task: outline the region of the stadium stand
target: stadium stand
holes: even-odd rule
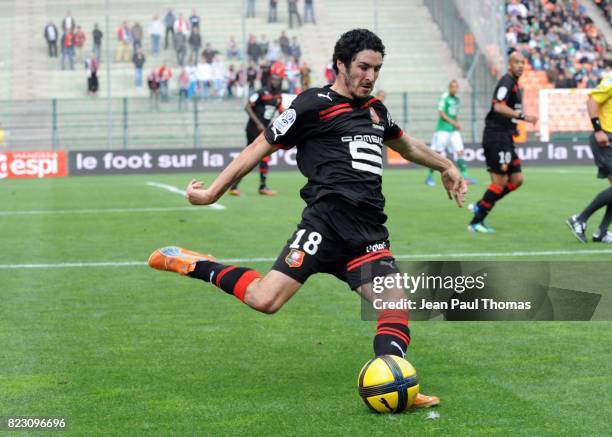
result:
[[[74,71],[59,69],[59,58],[49,58],[42,30],[50,19],[61,30],[61,21],[68,8],[87,36],[84,54],[91,50],[91,30],[96,22],[106,34],[104,2],[89,0],[62,3],[51,0],[34,0],[30,2],[0,2],[0,21],[9,36],[0,42],[0,51],[4,64],[0,76],[0,99],[8,102],[0,112],[5,125],[10,128],[10,147],[18,149],[50,147],[50,133],[54,124],[51,98],[57,99],[56,108],[59,143],[62,147],[99,148],[106,138],[107,104],[103,98],[106,93],[106,38],[102,45],[102,60],[99,71],[100,88],[99,97],[87,97],[85,70],[82,62],[76,64]],[[312,67],[312,85],[324,84],[323,70],[330,61],[331,45],[343,31],[359,26],[374,28],[376,24],[389,52],[379,86],[387,91],[388,103],[394,114],[403,113],[405,102],[401,92],[407,91],[409,112],[407,119],[411,133],[426,139],[430,138],[437,100],[451,78],[458,78],[464,95],[469,98],[469,87],[421,0],[404,1],[378,0],[378,14],[373,14],[371,0],[338,0],[333,2],[315,2],[316,26],[309,24],[288,31],[289,36],[296,35],[301,45],[303,56]],[[174,51],[162,51],[159,56],[152,56],[147,28],[154,13],[163,18],[168,6],[168,2],[136,0],[128,3],[111,2],[110,23],[111,56],[115,56],[116,28],[124,21],[140,23],[145,30],[143,47],[147,60],[144,69],[145,75],[166,60],[175,71],[170,90],[172,101],[162,106],[159,113],[149,111],[148,90],[134,88],[134,69],[132,64],[112,62],[111,66],[113,145],[120,148],[123,136],[124,97],[128,97],[129,129],[129,146],[185,147],[194,145],[193,111],[177,112],[176,98],[178,72]],[[177,0],[171,3],[173,9],[187,17],[195,8],[200,16],[203,40],[223,53],[232,34],[240,44],[242,30],[241,1],[212,0],[204,4],[193,1]],[[243,143],[242,127],[246,119],[240,99],[228,100],[200,106],[200,146],[235,146]],[[266,35],[270,41],[288,27],[286,4],[279,2],[279,23],[267,23],[268,2],[261,1],[257,3],[256,17],[245,21],[245,34]],[[227,125],[238,126],[227,139]],[[463,115],[470,106],[468,99],[464,99]]]
[[[506,17],[506,41],[508,45],[522,52],[529,61],[529,65],[520,82],[524,90],[524,104],[526,113],[539,113],[539,90],[551,88],[583,88],[594,86],[602,76],[609,62],[608,47],[605,37],[588,15],[584,4],[574,0],[532,0],[524,1],[512,0],[507,2]],[[555,108],[567,110],[567,114],[559,117],[559,124],[551,124],[550,129],[559,128],[563,131],[579,130],[584,124],[582,119],[574,123],[568,120],[577,118],[576,105],[570,104]],[[527,131],[539,131],[539,124],[535,126],[527,125]],[[569,97],[572,102],[578,101]]]

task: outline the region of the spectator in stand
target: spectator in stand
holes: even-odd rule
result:
[[[57,51],[58,31],[56,26],[50,21],[46,26],[44,30],[44,37],[47,43],[48,47],[48,57],[57,57]]]
[[[171,68],[166,65],[164,62],[160,68],[159,67],[158,74],[160,82],[160,93],[162,101],[167,101],[169,96],[169,82],[173,75]]]
[[[179,14],[178,18],[177,19],[174,24],[174,28],[175,34],[179,33],[183,34],[186,39],[189,34],[189,21],[185,20],[182,14]]]
[[[70,32],[74,32],[76,25],[75,19],[72,16],[70,10],[68,10],[63,20],[62,21],[62,28],[63,32],[67,32],[69,30]]]
[[[254,61],[250,59],[246,72],[246,80],[248,89],[247,92],[250,95],[255,88],[255,81],[257,80],[258,72],[257,67]]]
[[[197,78],[197,65],[187,65],[186,69],[189,78],[188,97],[192,99],[196,98],[199,94],[199,86]]]
[[[75,48],[75,52],[76,62],[80,63],[83,62],[82,50],[84,46],[86,38],[85,34],[81,28],[81,26],[77,26],[74,35],[73,43]]]
[[[130,30],[127,21],[124,21],[122,25],[117,29],[117,37],[118,41],[115,54],[115,62],[130,62],[130,45],[131,39]]]
[[[92,38],[93,46],[92,50],[95,55],[98,62],[101,60],[101,46],[103,35],[103,33],[99,28],[98,24],[96,23],[92,32]]]
[[[190,15],[189,20],[190,26],[192,30],[197,28],[199,32],[200,30],[200,22],[201,22],[200,18],[197,14],[196,10],[194,8],[192,11],[191,17]]]
[[[182,32],[177,32],[175,35],[175,42],[177,61],[178,65],[183,66],[187,51],[187,40],[186,35]]]
[[[513,17],[519,16],[523,18],[527,17],[528,12],[527,7],[518,0],[511,0],[509,4],[507,6],[507,13],[511,16],[515,16]]]
[[[271,63],[275,62],[276,61],[281,58],[282,54],[281,48],[278,42],[278,40],[274,40],[270,46],[267,53],[266,58]]]
[[[212,70],[214,89],[214,94],[220,99],[222,99],[225,93],[226,87],[225,79],[226,74],[226,70],[223,62],[217,54],[213,59],[212,66],[211,64]]]
[[[586,84],[586,88],[591,89],[596,88],[598,85],[597,77],[591,72],[590,74],[589,72],[588,78]]]
[[[311,84],[311,70],[306,61],[302,61],[300,69],[301,89],[303,91],[310,88]]]
[[[151,44],[152,54],[155,55],[159,54],[160,48],[160,44],[161,36],[163,32],[163,25],[157,14],[155,15],[152,20],[149,26],[149,32],[151,39]]]
[[[297,37],[293,35],[292,40],[290,47],[290,55],[294,57],[298,64],[300,60],[302,55],[301,47],[297,40]]]
[[[85,61],[85,65],[87,81],[87,87],[89,96],[93,96],[97,94],[99,84],[97,75],[98,67],[98,62],[96,57],[93,52]]]
[[[251,34],[248,39],[247,48],[247,56],[250,61],[257,63],[262,54],[261,46],[257,42],[255,35]]]
[[[298,27],[302,27],[302,23],[301,18],[298,11],[298,0],[288,0],[288,4],[289,26],[291,30],[293,27],[293,17],[295,16],[297,20],[298,26]]]
[[[201,36],[199,30],[199,26],[195,27],[192,26],[192,30],[189,39],[190,52],[189,59],[189,63],[193,64],[197,63],[200,56],[201,45],[202,43]]]
[[[313,0],[305,0],[304,7],[304,23],[306,23],[310,22],[314,24],[316,24],[316,22],[314,14],[314,9]]]
[[[171,34],[173,49],[174,47],[174,26],[176,18],[171,8],[164,17],[165,33],[165,40],[164,49],[167,50],[168,48],[169,35]]]
[[[270,0],[269,7],[268,22],[271,23],[276,22],[278,21],[277,12],[278,0]]]
[[[255,18],[255,0],[247,0],[246,15],[245,13],[246,18]]]
[[[291,46],[290,41],[284,30],[283,30],[278,40],[282,53],[283,56],[286,60],[291,54]]]
[[[333,68],[333,63],[331,62],[327,64],[327,65],[324,72],[324,75],[328,84],[332,84],[335,82],[336,76],[335,70]]]
[[[133,53],[135,54],[137,49],[142,47],[143,32],[143,28],[139,22],[135,22],[131,29],[131,33],[133,45]]]
[[[228,69],[227,74],[227,96],[232,98],[234,94],[233,91],[234,86],[238,87],[239,86],[238,81],[238,73],[235,69],[233,64],[231,64]]]
[[[180,112],[185,108],[186,110],[186,102],[188,98],[190,81],[189,74],[187,68],[183,68],[178,78],[179,92],[179,99],[178,108]]]
[[[270,44],[266,34],[261,34],[260,41],[259,39],[259,43],[261,50],[261,56],[265,56],[267,53],[269,49]]]
[[[202,98],[207,99],[211,91],[211,86],[213,78],[213,73],[211,64],[202,53],[201,60],[197,67],[196,73]]]
[[[147,79],[148,86],[150,94],[150,110],[159,111],[159,106],[160,84],[160,80],[158,72],[154,68],[149,75]]]
[[[260,66],[260,78],[261,86],[266,88],[269,84],[271,73],[271,68],[270,63],[267,59],[263,59],[263,60]]]
[[[226,53],[228,61],[229,60],[236,58],[234,59],[240,60],[240,51],[233,35],[231,36],[230,36]]]
[[[285,64],[280,60],[278,60],[272,64],[270,68],[270,71],[271,75],[277,75],[282,77],[283,79],[285,76]]]
[[[62,36],[61,41],[62,52],[61,55],[61,69],[64,70],[65,68],[65,60],[67,57],[69,62],[70,70],[74,70],[74,54],[73,39],[73,35],[71,30],[66,30]]]
[[[210,43],[206,43],[205,47],[202,53],[202,55],[206,61],[209,64],[213,62],[213,60],[214,56],[218,53],[217,50],[212,49],[211,45]]]
[[[290,56],[288,61],[285,65],[284,72],[284,76],[286,77],[288,84],[288,89],[289,93],[296,94],[300,92],[300,70],[298,65],[294,57]]]
[[[608,22],[608,23],[612,25],[612,1],[610,0],[594,0],[595,4],[600,8],[606,18]]]
[[[135,69],[135,86],[138,88],[142,87],[143,77],[143,68],[146,61],[146,58],[143,52],[141,47],[137,47],[132,59]]]

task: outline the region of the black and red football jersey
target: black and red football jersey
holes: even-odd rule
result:
[[[402,130],[393,120],[383,103],[374,97],[362,99],[351,99],[340,95],[327,86],[323,88],[311,88],[297,96],[290,107],[274,120],[265,131],[265,138],[269,143],[285,149],[296,147],[298,168],[308,181],[301,190],[300,195],[309,206],[326,196],[340,196],[355,206],[378,212],[383,212],[385,201],[382,191],[383,151],[384,141],[398,138],[403,134]]]
[[[485,121],[485,128],[492,130],[505,130],[514,131],[516,128],[517,120],[509,118],[495,112],[493,106],[497,103],[504,103],[511,109],[522,112],[522,95],[517,80],[507,73],[499,81],[495,89],[490,110],[487,115]]]
[[[282,112],[282,95],[280,92],[274,93],[264,88],[252,94],[249,98],[249,101],[257,118],[264,126],[268,126],[270,122],[278,112]],[[255,122],[249,117],[246,130],[249,135],[256,137],[260,132]]]

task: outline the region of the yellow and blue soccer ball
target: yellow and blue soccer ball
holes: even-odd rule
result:
[[[397,356],[391,355],[382,355],[367,362],[360,371],[358,378],[359,393],[365,404],[372,410],[379,413],[399,413],[412,406],[419,391],[419,385],[415,368],[407,361]]]

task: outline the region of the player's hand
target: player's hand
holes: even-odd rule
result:
[[[192,205],[209,205],[215,202],[214,198],[208,190],[203,188],[204,186],[203,182],[194,179],[189,182],[186,191],[186,197]]]
[[[450,200],[454,198],[457,204],[461,208],[465,200],[465,196],[467,192],[467,185],[466,181],[462,178],[459,172],[456,167],[453,165],[443,172],[442,173],[442,182],[446,190]]]
[[[538,117],[533,115],[525,115],[525,121],[534,125],[538,122]]]
[[[462,126],[461,127],[461,123],[455,121],[453,125],[456,128],[454,129],[461,130]]]
[[[609,145],[609,139],[607,134],[603,131],[598,131],[594,133],[595,141],[602,147],[608,147]]]

